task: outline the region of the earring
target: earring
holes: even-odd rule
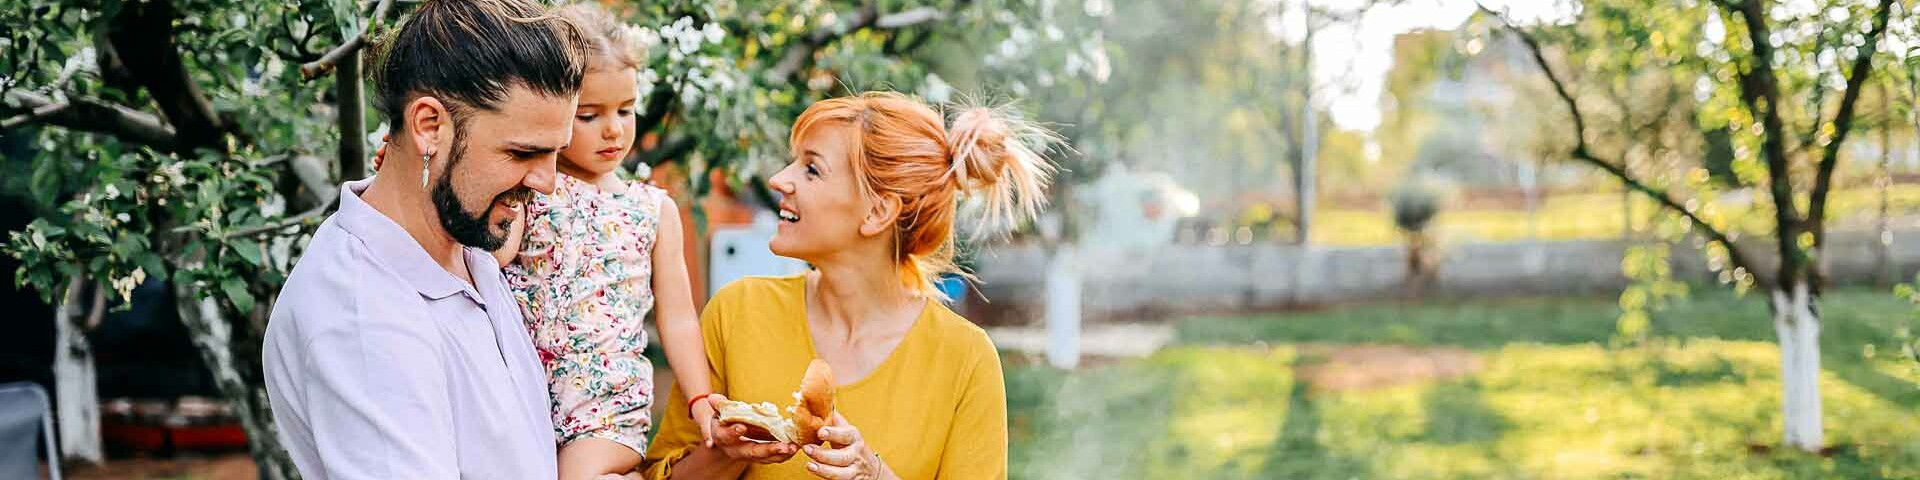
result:
[[[421,174],[421,179],[422,189],[427,188],[429,181],[429,175],[430,165],[432,157],[432,153],[423,154],[423,164]]]

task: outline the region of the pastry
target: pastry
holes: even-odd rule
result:
[[[831,423],[834,411],[834,380],[829,366],[824,360],[816,359],[809,364],[798,391],[793,394],[794,403],[783,410],[768,402],[752,403],[730,400],[720,401],[715,406],[721,426],[740,424],[749,427],[747,438],[760,441],[809,445],[821,443],[818,434],[821,428]]]

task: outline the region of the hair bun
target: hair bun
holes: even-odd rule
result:
[[[1046,202],[1044,191],[1054,169],[1040,154],[1058,141],[1059,137],[1043,127],[1013,116],[1006,108],[971,106],[958,109],[954,115],[947,139],[950,151],[951,177],[966,192],[984,204],[987,224],[1015,223],[1035,215]]]
[[[953,177],[964,186],[989,187],[999,182],[999,163],[1007,160],[1006,142],[1008,134],[1005,122],[995,116],[991,109],[980,107],[971,107],[962,110],[956,115],[948,132],[948,143],[950,147]]]

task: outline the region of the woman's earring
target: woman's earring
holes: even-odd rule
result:
[[[423,163],[421,175],[421,179],[422,189],[427,188],[429,181],[429,175],[430,165],[432,157],[432,153],[423,154]]]

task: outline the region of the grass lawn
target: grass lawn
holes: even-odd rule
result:
[[[1920,478],[1920,365],[1888,353],[1894,330],[1911,319],[1912,306],[1881,291],[1837,291],[1826,297],[1822,387],[1827,440],[1837,447],[1827,456],[1772,450],[1780,435],[1778,355],[1761,301],[1701,287],[1694,298],[1657,315],[1652,346],[1610,349],[1615,308],[1609,299],[1563,299],[1351,307],[1310,313],[1189,319],[1179,324],[1177,345],[1143,360],[1066,372],[1010,360],[1007,372],[1014,478]],[[1410,345],[1402,351],[1453,351],[1473,360],[1468,373],[1347,388],[1318,385],[1305,372],[1338,372],[1348,366],[1337,352],[1362,344]],[[1385,367],[1417,367],[1424,357],[1391,358]]]

